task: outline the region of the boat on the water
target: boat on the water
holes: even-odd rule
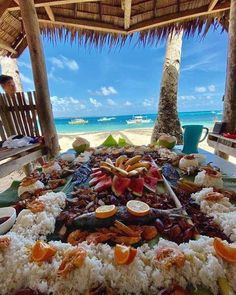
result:
[[[110,121],[115,119],[115,117],[104,117],[99,119],[96,121],[101,122]]]
[[[76,118],[78,119],[74,119],[68,122],[68,124],[73,125],[78,125],[87,124],[88,122],[88,120],[80,119],[82,118]]]
[[[145,116],[134,116],[132,119],[126,120],[126,123],[129,124],[138,124],[149,123],[153,121]]]

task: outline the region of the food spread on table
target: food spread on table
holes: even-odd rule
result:
[[[59,158],[44,165],[41,170],[34,171],[31,176],[24,179],[18,187],[18,199],[13,205],[18,215],[15,223],[9,231],[0,237],[0,294],[160,294],[164,295],[183,294],[236,294],[236,209],[234,205],[236,193],[224,188],[223,176],[219,168],[207,163],[201,155],[182,155],[166,148],[152,145],[144,146],[106,147],[90,148],[89,141],[77,139],[73,147],[81,153],[77,156],[64,154]],[[176,139],[163,136],[159,142],[172,146]],[[11,217],[0,217],[0,227]]]

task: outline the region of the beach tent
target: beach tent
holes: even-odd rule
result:
[[[111,47],[122,45],[136,34],[140,43],[144,45],[153,44],[166,37],[174,30],[184,30],[185,35],[191,35],[195,33],[204,35],[208,30],[210,26],[220,26],[229,32],[229,40],[228,63],[226,82],[226,88],[224,104],[224,119],[228,124],[228,131],[234,131],[236,124],[236,73],[236,0],[129,0],[8,0],[0,0],[0,55],[5,55],[16,58],[29,46],[36,93],[36,101],[42,132],[45,138],[46,144],[51,151],[52,155],[56,153],[58,144],[52,113],[44,56],[40,38],[40,33],[54,42],[58,40],[67,40],[71,42],[77,42],[84,46],[102,46],[107,42]]]

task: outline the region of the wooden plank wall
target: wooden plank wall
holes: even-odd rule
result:
[[[38,118],[35,101],[35,92],[30,92],[24,93],[18,92],[15,96],[11,96],[4,94],[0,94],[0,135],[3,141],[7,137],[11,135],[18,134],[30,136],[40,136],[40,131],[38,123]]]

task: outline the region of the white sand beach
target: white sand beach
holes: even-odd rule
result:
[[[145,145],[150,143],[151,136],[152,132],[152,128],[140,128],[138,129],[128,129],[120,131],[104,132],[97,132],[69,134],[58,134],[59,138],[60,148],[61,146],[61,152],[65,152],[72,147],[72,143],[76,137],[83,137],[87,139],[90,143],[93,148],[101,144],[106,138],[110,133],[117,139],[120,137],[125,138],[127,142],[136,145]],[[13,180],[20,180],[25,176],[22,170],[18,171],[14,172],[7,176],[2,179],[0,185],[0,192],[6,190],[11,184]],[[208,146],[207,141],[205,140],[199,144],[199,147],[212,153],[214,153],[214,149]],[[229,161],[236,164],[236,158],[230,157]]]

